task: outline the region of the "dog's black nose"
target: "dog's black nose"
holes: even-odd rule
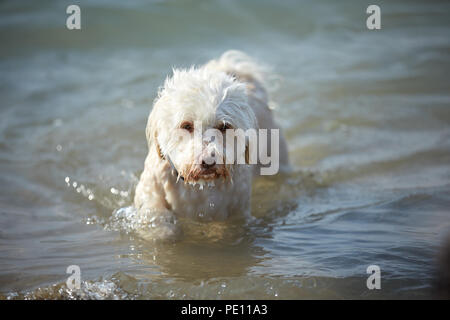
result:
[[[212,167],[216,164],[214,160],[209,163],[208,163],[204,160],[202,160],[202,168],[207,169],[208,169]]]

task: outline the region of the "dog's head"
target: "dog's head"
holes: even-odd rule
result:
[[[154,148],[163,162],[167,160],[178,173],[178,177],[190,184],[214,184],[215,180],[220,179],[232,181],[235,166],[243,164],[239,159],[244,159],[248,161],[248,138],[244,138],[244,146],[240,148],[235,138],[229,138],[237,131],[243,132],[249,129],[257,129],[258,125],[254,112],[248,104],[248,98],[245,84],[238,81],[228,74],[205,68],[192,68],[188,70],[173,70],[172,77],[167,78],[156,99],[148,121],[146,132],[149,148]],[[232,145],[233,152],[229,151]]]

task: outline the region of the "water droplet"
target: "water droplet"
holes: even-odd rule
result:
[[[58,144],[56,147],[56,150],[59,152],[63,151],[62,150],[62,146]]]

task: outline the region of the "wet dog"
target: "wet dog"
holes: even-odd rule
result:
[[[155,101],[147,123],[146,134],[149,149],[144,168],[135,192],[134,205],[141,215],[149,216],[157,238],[167,238],[177,234],[176,220],[183,217],[208,221],[222,221],[234,215],[249,215],[252,186],[252,179],[256,172],[255,165],[249,163],[249,146],[247,140],[244,148],[235,152],[233,157],[244,159],[246,163],[236,163],[227,158],[223,143],[216,139],[205,138],[205,130],[211,129],[224,134],[229,130],[268,129],[278,129],[268,105],[268,96],[264,84],[266,71],[245,54],[237,51],[227,51],[219,58],[197,68],[183,69],[174,69],[172,76],[167,78]],[[281,169],[288,167],[287,145],[281,133],[276,145]],[[270,142],[260,145],[270,157]],[[201,146],[201,150],[196,153],[196,143]]]

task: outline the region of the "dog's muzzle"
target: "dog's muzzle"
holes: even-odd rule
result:
[[[222,178],[226,181],[229,176],[229,173],[225,165],[221,165],[217,166],[215,162],[207,161],[202,161],[202,163],[193,170],[191,170],[188,172],[186,177],[182,175],[170,158],[168,154],[164,155],[157,141],[156,143],[156,147],[159,157],[163,160],[167,160],[175,174],[177,181],[180,179],[187,183],[195,185],[197,183],[203,184],[205,183],[211,186],[214,186],[214,180],[218,178]]]

